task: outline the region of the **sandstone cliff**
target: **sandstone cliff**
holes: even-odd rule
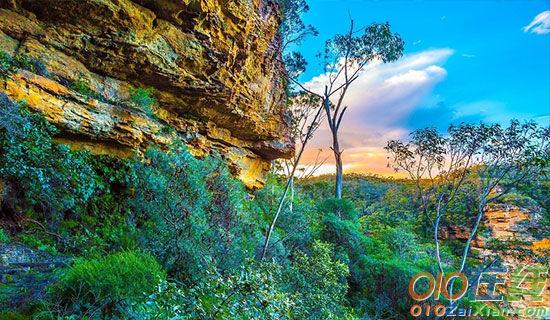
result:
[[[538,208],[521,208],[514,205],[504,204],[495,204],[487,207],[483,223],[484,229],[474,239],[472,243],[472,251],[478,259],[482,260],[484,265],[492,264],[492,266],[501,267],[508,270],[516,270],[520,267],[534,265],[544,266],[544,256],[550,254],[550,238],[546,235],[533,236],[538,233],[542,217]],[[515,309],[522,307],[548,307],[547,303],[550,299],[550,286],[548,284],[543,292],[543,302],[531,301],[531,296],[519,302],[511,302],[511,307]],[[451,239],[465,241],[470,234],[470,229],[454,226],[441,230],[440,236],[445,239]],[[509,276],[505,281],[509,285]],[[532,282],[527,278],[526,283]]]
[[[280,61],[278,29],[280,16],[275,5],[268,0],[231,1],[225,0],[0,0],[0,50],[14,57],[23,57],[36,68],[20,68],[9,78],[0,80],[0,90],[16,101],[25,101],[31,109],[43,113],[47,119],[61,129],[59,140],[75,147],[88,149],[93,152],[125,156],[144,149],[152,142],[164,145],[175,139],[182,139],[194,154],[201,155],[216,151],[228,160],[237,175],[251,188],[260,187],[271,160],[290,155],[294,148],[288,137],[288,126],[283,106],[286,98],[283,80],[284,67]],[[132,88],[150,88],[156,101],[150,113],[128,104]],[[84,82],[86,92],[77,89]]]

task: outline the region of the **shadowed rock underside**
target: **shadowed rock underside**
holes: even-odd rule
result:
[[[178,138],[183,140],[198,157],[215,151],[228,160],[234,173],[250,188],[260,187],[271,160],[290,155],[294,149],[288,134],[288,121],[284,109],[285,98],[284,67],[280,58],[280,46],[277,32],[280,16],[275,5],[266,0],[237,1],[217,0],[133,0],[0,0],[0,50],[14,57],[23,57],[44,67],[35,69],[20,68],[8,79],[0,80],[0,90],[16,101],[24,101],[33,110],[43,113],[47,119],[61,130],[58,140],[77,148],[85,148],[95,153],[128,156],[142,151],[151,143],[166,145]],[[157,102],[149,113],[130,104],[132,88],[153,88],[153,95]],[[77,83],[85,83],[94,94],[89,96],[76,89]]]

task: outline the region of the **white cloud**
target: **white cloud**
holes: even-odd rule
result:
[[[344,104],[349,107],[345,115],[340,132],[341,144],[345,150],[344,155],[344,162],[350,164],[348,168],[357,171],[391,171],[385,169],[385,153],[383,147],[387,140],[401,138],[407,135],[408,131],[403,124],[413,110],[426,100],[430,95],[435,85],[440,82],[446,77],[447,73],[442,66],[449,57],[455,52],[450,49],[444,48],[423,51],[406,55],[398,61],[384,64],[380,61],[375,61],[368,65],[357,80],[351,86],[345,99]],[[331,140],[328,127],[324,124],[319,129],[314,139],[309,146],[310,150],[304,157],[304,163],[311,161],[317,153],[317,148],[323,148],[329,158],[326,167],[332,160],[329,147]],[[315,92],[323,92],[324,86],[328,79],[328,75],[322,74],[310,80],[304,85]]]
[[[523,31],[525,32],[529,32],[539,34],[545,34],[550,33],[550,10],[548,10],[540,13],[535,17],[531,23],[524,27],[523,26]]]

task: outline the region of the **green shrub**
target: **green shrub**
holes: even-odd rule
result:
[[[19,313],[13,312],[0,312],[0,319],[5,320],[29,320],[32,319],[28,316],[23,315]]]
[[[349,280],[351,291],[361,291],[366,284],[365,278],[370,270],[365,268],[376,255],[386,257],[390,255],[387,249],[382,243],[364,235],[361,230],[361,226],[358,220],[353,220],[341,219],[332,213],[328,213],[323,219],[323,228],[320,235],[321,240],[331,243],[335,246],[336,255],[339,260],[347,262],[350,267],[350,275]]]
[[[32,72],[42,76],[47,77],[50,75],[45,65],[40,61],[32,57],[22,54],[24,55],[19,55],[14,58],[14,64],[18,67]]]
[[[259,264],[249,260],[243,262],[241,267],[228,274],[222,274],[217,271],[214,266],[210,265],[201,281],[191,287],[182,286],[172,282],[165,282],[158,286],[158,291],[150,296],[147,302],[137,307],[133,318],[144,319],[226,319],[239,320],[256,319],[260,320],[283,319],[289,319],[291,311],[294,305],[289,295],[281,292],[278,286],[280,266],[273,264]]]
[[[99,94],[92,89],[91,90],[90,84],[88,81],[81,77],[72,83],[72,89],[85,96],[86,97],[95,99],[99,99],[101,98]]]
[[[33,235],[30,235],[24,234],[19,236],[19,241],[24,244],[32,248],[39,249],[37,250],[45,251],[51,254],[55,254],[58,253],[56,248],[54,244],[52,243],[53,239],[48,237],[47,242],[49,243],[45,243],[40,239],[39,239]]]
[[[11,56],[7,53],[3,51],[0,51],[0,79],[4,79],[9,78],[11,74],[15,72],[17,68]]]
[[[283,261],[291,256],[293,250],[297,250],[306,251],[311,245],[319,230],[319,215],[315,208],[315,202],[308,197],[304,196],[296,186],[295,193],[295,197],[288,196],[284,207],[280,215],[272,235],[272,240],[268,251],[269,257],[278,261]],[[250,202],[250,207],[253,212],[251,214],[263,217],[265,224],[269,223],[275,211],[280,196],[283,192],[285,181],[282,181],[273,175],[269,175],[265,186],[256,192],[254,200]],[[291,208],[290,204],[291,198],[293,202]]]
[[[153,88],[144,88],[140,87],[136,88],[131,86],[129,89],[130,98],[129,99],[131,104],[138,108],[144,112],[148,115],[152,115],[153,113],[152,107],[157,101],[153,96]]]
[[[341,219],[347,220],[354,221],[358,219],[358,215],[354,204],[350,201],[346,199],[329,198],[318,205],[318,211],[320,212],[321,216],[325,216],[329,214],[333,214]]]
[[[41,115],[29,112],[25,106],[11,101],[4,95],[0,93],[0,173],[7,186],[4,198],[8,208],[14,208],[31,218],[40,222],[47,230],[35,223],[30,222],[24,227],[33,233],[33,239],[26,237],[28,244],[40,248],[54,249],[58,240],[62,245],[57,247],[66,252],[81,254],[89,257],[102,255],[106,252],[137,248],[137,231],[125,202],[131,197],[131,189],[135,180],[134,162],[105,156],[94,156],[84,151],[72,151],[67,146],[54,143],[53,138],[57,131]],[[52,233],[57,234],[61,237],[52,237]]]
[[[387,318],[397,314],[406,314],[410,305],[408,296],[402,294],[406,292],[409,279],[417,272],[429,270],[436,262],[428,256],[428,249],[416,241],[416,237],[409,231],[390,228],[378,230],[376,234],[377,238],[366,235],[359,220],[355,217],[353,207],[341,200],[329,200],[319,206],[319,210],[324,211],[323,225],[320,238],[324,241],[334,244],[336,257],[348,264],[350,273],[348,280],[349,288],[348,297],[350,302],[363,317],[367,317],[377,314]],[[339,217],[335,213],[339,213]]]
[[[5,232],[3,228],[0,227],[0,243],[9,243],[10,241],[10,236]]]
[[[26,55],[21,55],[14,57],[3,51],[0,51],[0,79],[4,79],[8,78],[12,74],[17,71],[17,68],[22,68],[42,76],[49,76],[49,72],[42,62]]]
[[[88,260],[84,259],[79,259],[75,261],[74,265],[63,271],[59,282],[50,289],[54,302],[76,314],[83,314],[99,308],[102,313],[112,312],[123,305],[138,302],[143,300],[156,289],[157,285],[166,277],[160,266],[152,256],[147,254],[126,251],[108,255],[101,258]]]
[[[16,202],[11,206],[21,208],[23,212],[38,212],[44,220],[50,224],[58,223],[66,213],[78,214],[82,212],[86,204],[97,190],[97,177],[90,163],[90,153],[79,151],[72,151],[66,146],[53,143],[52,137],[58,130],[47,122],[42,115],[29,112],[25,107],[11,101],[4,95],[0,93],[0,174],[9,186],[10,193],[9,198]]]
[[[334,258],[333,246],[324,242],[315,241],[311,249],[310,255],[298,252],[286,273],[283,281],[296,300],[296,305],[293,309],[293,319],[344,319],[348,315],[348,311],[344,306],[348,287],[346,278],[349,274],[348,265]]]
[[[260,236],[253,217],[246,212],[243,203],[245,196],[242,184],[231,177],[227,169],[219,160],[209,157],[203,160],[199,160],[190,155],[183,146],[175,146],[167,153],[151,147],[146,153],[144,161],[135,162],[136,181],[134,186],[135,196],[129,203],[131,209],[144,227],[142,245],[150,249],[170,273],[185,281],[199,280],[206,267],[206,261],[213,260],[221,269],[228,269],[240,265],[245,258],[250,256],[258,243]]]

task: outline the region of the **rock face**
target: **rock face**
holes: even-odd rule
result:
[[[481,236],[477,245],[473,249],[478,251],[480,258],[485,260],[494,259],[497,255],[501,260],[501,265],[509,270],[515,270],[519,267],[537,265],[548,271],[548,265],[541,264],[542,257],[548,254],[550,249],[548,235],[544,235],[538,238],[534,236],[540,225],[541,216],[536,208],[521,208],[511,205],[496,205],[488,208],[486,212],[486,222],[487,230]],[[546,285],[542,292],[542,301],[532,301],[532,297],[528,296],[519,301],[510,303],[513,308],[542,307],[546,307],[546,313],[550,311],[548,307],[548,301],[550,301],[550,286]],[[524,282],[529,284],[536,280],[529,277],[533,275],[528,275]],[[548,319],[550,315],[547,313],[544,319]],[[509,276],[505,281],[510,281]]]
[[[46,298],[46,288],[57,281],[59,276],[55,272],[57,268],[66,267],[70,261],[69,257],[61,256],[53,256],[43,251],[35,250],[19,244],[0,244],[0,296],[2,303],[0,310],[12,309],[33,301],[38,301]]]
[[[497,261],[494,265],[510,270],[515,270],[519,267],[535,265],[548,269],[548,265],[544,265],[544,257],[550,255],[550,239],[548,235],[534,236],[538,231],[542,218],[537,208],[520,208],[514,205],[502,204],[487,206],[483,220],[484,230],[478,233],[472,242],[472,252],[486,265],[492,261]],[[530,297],[510,304],[512,308],[543,307],[549,312],[548,303],[550,299],[550,285],[547,285],[542,293],[543,301],[532,301]],[[440,234],[441,238],[467,241],[471,229],[454,226],[442,229]],[[547,313],[546,319],[550,318],[550,313]],[[526,278],[526,283],[530,283],[530,279]],[[509,277],[505,279],[508,285]]]
[[[61,129],[60,141],[95,152],[125,156],[144,149],[152,142],[165,145],[176,139],[182,139],[196,156],[216,151],[228,160],[237,175],[251,188],[260,187],[271,160],[291,155],[294,147],[289,139],[287,117],[284,110],[285,93],[284,68],[280,58],[279,38],[277,32],[280,16],[275,5],[268,0],[62,0],[0,0],[0,50],[14,57],[24,58],[33,68],[21,68],[8,79],[0,80],[0,90],[16,101],[24,100],[30,108],[43,113],[47,119]],[[132,88],[151,88],[156,101],[150,113],[132,105]]]

